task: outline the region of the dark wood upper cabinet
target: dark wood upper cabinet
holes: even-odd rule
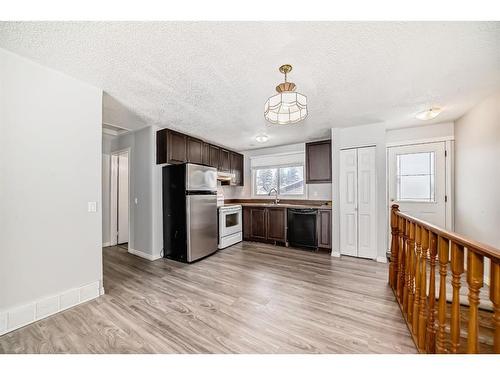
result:
[[[331,210],[319,210],[318,213],[318,247],[332,249],[332,231]]]
[[[233,184],[239,186],[243,186],[244,182],[244,164],[243,155],[238,153],[232,152],[230,152],[230,169],[231,173],[235,175],[234,179]]]
[[[316,142],[306,143],[306,183],[327,183],[332,181],[331,149],[331,140],[325,140]]]
[[[205,142],[203,142],[202,160],[202,164],[209,165],[210,165],[210,144]]]
[[[209,165],[212,167],[219,168],[219,162],[220,152],[220,148],[211,144],[209,146],[209,161],[208,165]]]
[[[162,164],[166,163],[175,164],[189,162],[206,165],[217,168],[220,171],[233,173],[235,177],[231,185],[243,186],[244,180],[244,159],[243,155],[203,141],[199,139],[165,128],[156,132],[156,164]]]
[[[230,172],[230,152],[227,150],[222,148],[220,149],[219,160],[219,170],[222,171],[226,172]]]
[[[167,151],[168,135],[169,129],[162,129],[156,132],[156,153],[157,151],[156,158],[156,163],[158,164],[162,164],[167,163],[168,155],[167,156]]]
[[[281,242],[286,242],[286,208],[267,208],[267,239],[269,240]]]
[[[167,162],[173,164],[183,163],[187,161],[187,136],[184,134],[172,131],[168,131],[168,138],[167,151],[168,157]]]
[[[202,164],[203,162],[203,141],[200,140],[195,138],[189,137],[187,139],[187,162]]]

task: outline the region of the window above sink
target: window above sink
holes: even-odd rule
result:
[[[296,165],[292,165],[273,167],[260,167],[252,169],[252,183],[253,195],[261,197],[268,196],[271,190],[275,189],[279,192],[279,196],[288,196],[298,198],[305,197],[304,165],[298,164]]]

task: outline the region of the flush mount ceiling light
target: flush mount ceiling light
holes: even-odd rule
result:
[[[269,137],[267,135],[263,134],[260,134],[255,137],[255,140],[260,143],[264,143],[268,141]]]
[[[415,116],[417,119],[424,120],[424,121],[433,119],[439,115],[442,111],[442,108],[438,107],[432,107],[428,109],[417,113]]]
[[[273,96],[268,99],[265,105],[265,111],[264,115],[266,120],[274,124],[284,125],[296,123],[306,118],[307,116],[307,100],[306,96],[299,93],[294,92],[296,85],[292,82],[287,82],[287,74],[292,70],[292,66],[288,64],[280,66],[279,71],[285,75],[285,81],[276,87],[278,94]]]

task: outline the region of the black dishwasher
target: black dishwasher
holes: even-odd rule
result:
[[[318,212],[317,209],[307,208],[302,209],[296,208],[288,208],[287,213],[287,224],[288,228],[287,232],[289,246],[300,247],[317,250],[317,216]]]

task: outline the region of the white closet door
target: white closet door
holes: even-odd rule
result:
[[[357,149],[358,183],[358,257],[375,259],[377,255],[376,210],[376,147],[365,147]]]
[[[340,155],[340,175],[339,179],[340,207],[340,250],[341,254],[353,256],[357,256],[358,248],[357,208],[357,149],[350,149],[348,150],[341,150]]]

